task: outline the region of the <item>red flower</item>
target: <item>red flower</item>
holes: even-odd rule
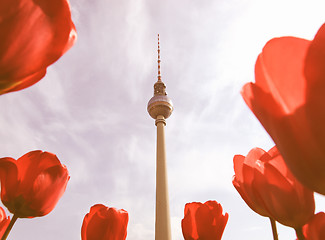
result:
[[[0,95],[6,93],[23,89],[29,87],[43,78],[46,72],[46,68],[60,58],[74,43],[76,39],[76,34],[75,27],[71,19],[71,15],[68,0],[2,0],[0,7],[0,34],[1,38],[0,45]]]
[[[229,217],[228,213],[222,214],[223,208],[218,202],[214,201],[208,201],[203,204],[199,202],[188,203],[185,205],[184,216],[181,223],[183,235],[185,240],[196,240],[200,239],[205,240],[220,240],[222,236],[224,230]]]
[[[234,167],[235,175],[233,179],[233,184],[243,199],[252,210],[263,216],[269,217],[285,225],[295,228],[301,227],[314,215],[315,206],[313,192],[299,183],[286,166],[286,165],[275,146],[267,152],[259,148],[255,148],[250,151],[247,156],[237,155],[234,158]]]
[[[21,218],[29,218],[43,216],[51,212],[64,192],[69,179],[68,171],[66,167],[60,163],[59,159],[52,153],[45,152],[39,151],[32,151],[24,155],[17,160],[8,157],[0,158],[1,197],[3,203],[11,213]]]
[[[306,238],[306,240],[324,240],[325,238],[325,214],[324,212],[320,212],[316,214],[315,214],[309,222],[303,227],[303,231],[304,235]]]
[[[9,216],[7,217],[5,212],[3,208],[1,206],[0,209],[0,238],[2,237],[8,226],[10,222],[10,218]]]
[[[312,41],[291,37],[276,38],[269,41],[264,47],[262,52],[258,57],[255,67],[255,77],[256,83],[249,83],[244,86],[242,90],[242,95],[247,104],[273,139],[282,155],[288,167],[292,172],[301,182],[314,191],[325,194],[325,81],[325,23],[319,30],[315,37]]]
[[[85,215],[82,226],[81,231],[81,236],[82,240],[125,240],[127,235],[127,226],[129,217],[127,211],[122,209],[118,210],[114,208],[109,208],[101,204],[96,204],[90,208],[90,212]]]

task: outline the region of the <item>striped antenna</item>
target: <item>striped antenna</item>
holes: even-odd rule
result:
[[[161,63],[160,56],[160,48],[159,33],[158,36],[158,81],[161,81],[161,69],[160,64]]]

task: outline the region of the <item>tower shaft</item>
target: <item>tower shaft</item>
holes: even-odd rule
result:
[[[167,176],[166,151],[165,153],[165,138],[164,129],[166,122],[164,116],[160,115],[156,118],[157,134],[157,151],[156,174],[156,211],[155,234],[155,240],[171,240],[170,216],[169,211],[168,181]]]

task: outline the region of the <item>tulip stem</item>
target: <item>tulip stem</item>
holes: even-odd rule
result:
[[[12,228],[18,217],[18,216],[14,214],[8,226],[1,239],[2,240],[6,240]]]
[[[276,224],[275,220],[271,218],[269,218],[270,220],[272,229],[273,237],[274,240],[278,240],[278,236]]]
[[[303,234],[302,227],[298,228],[295,228],[297,238],[299,239],[297,240],[305,240],[305,236]]]

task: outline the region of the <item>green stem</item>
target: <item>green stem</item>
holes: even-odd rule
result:
[[[302,227],[298,228],[295,228],[296,233],[298,240],[305,240],[305,236],[303,234]]]
[[[278,240],[278,235],[277,231],[276,224],[275,220],[271,218],[269,218],[270,220],[272,229],[273,237],[274,240]]]
[[[13,216],[6,230],[1,239],[2,240],[6,240],[14,224],[18,218],[18,217],[17,215],[13,215]]]

